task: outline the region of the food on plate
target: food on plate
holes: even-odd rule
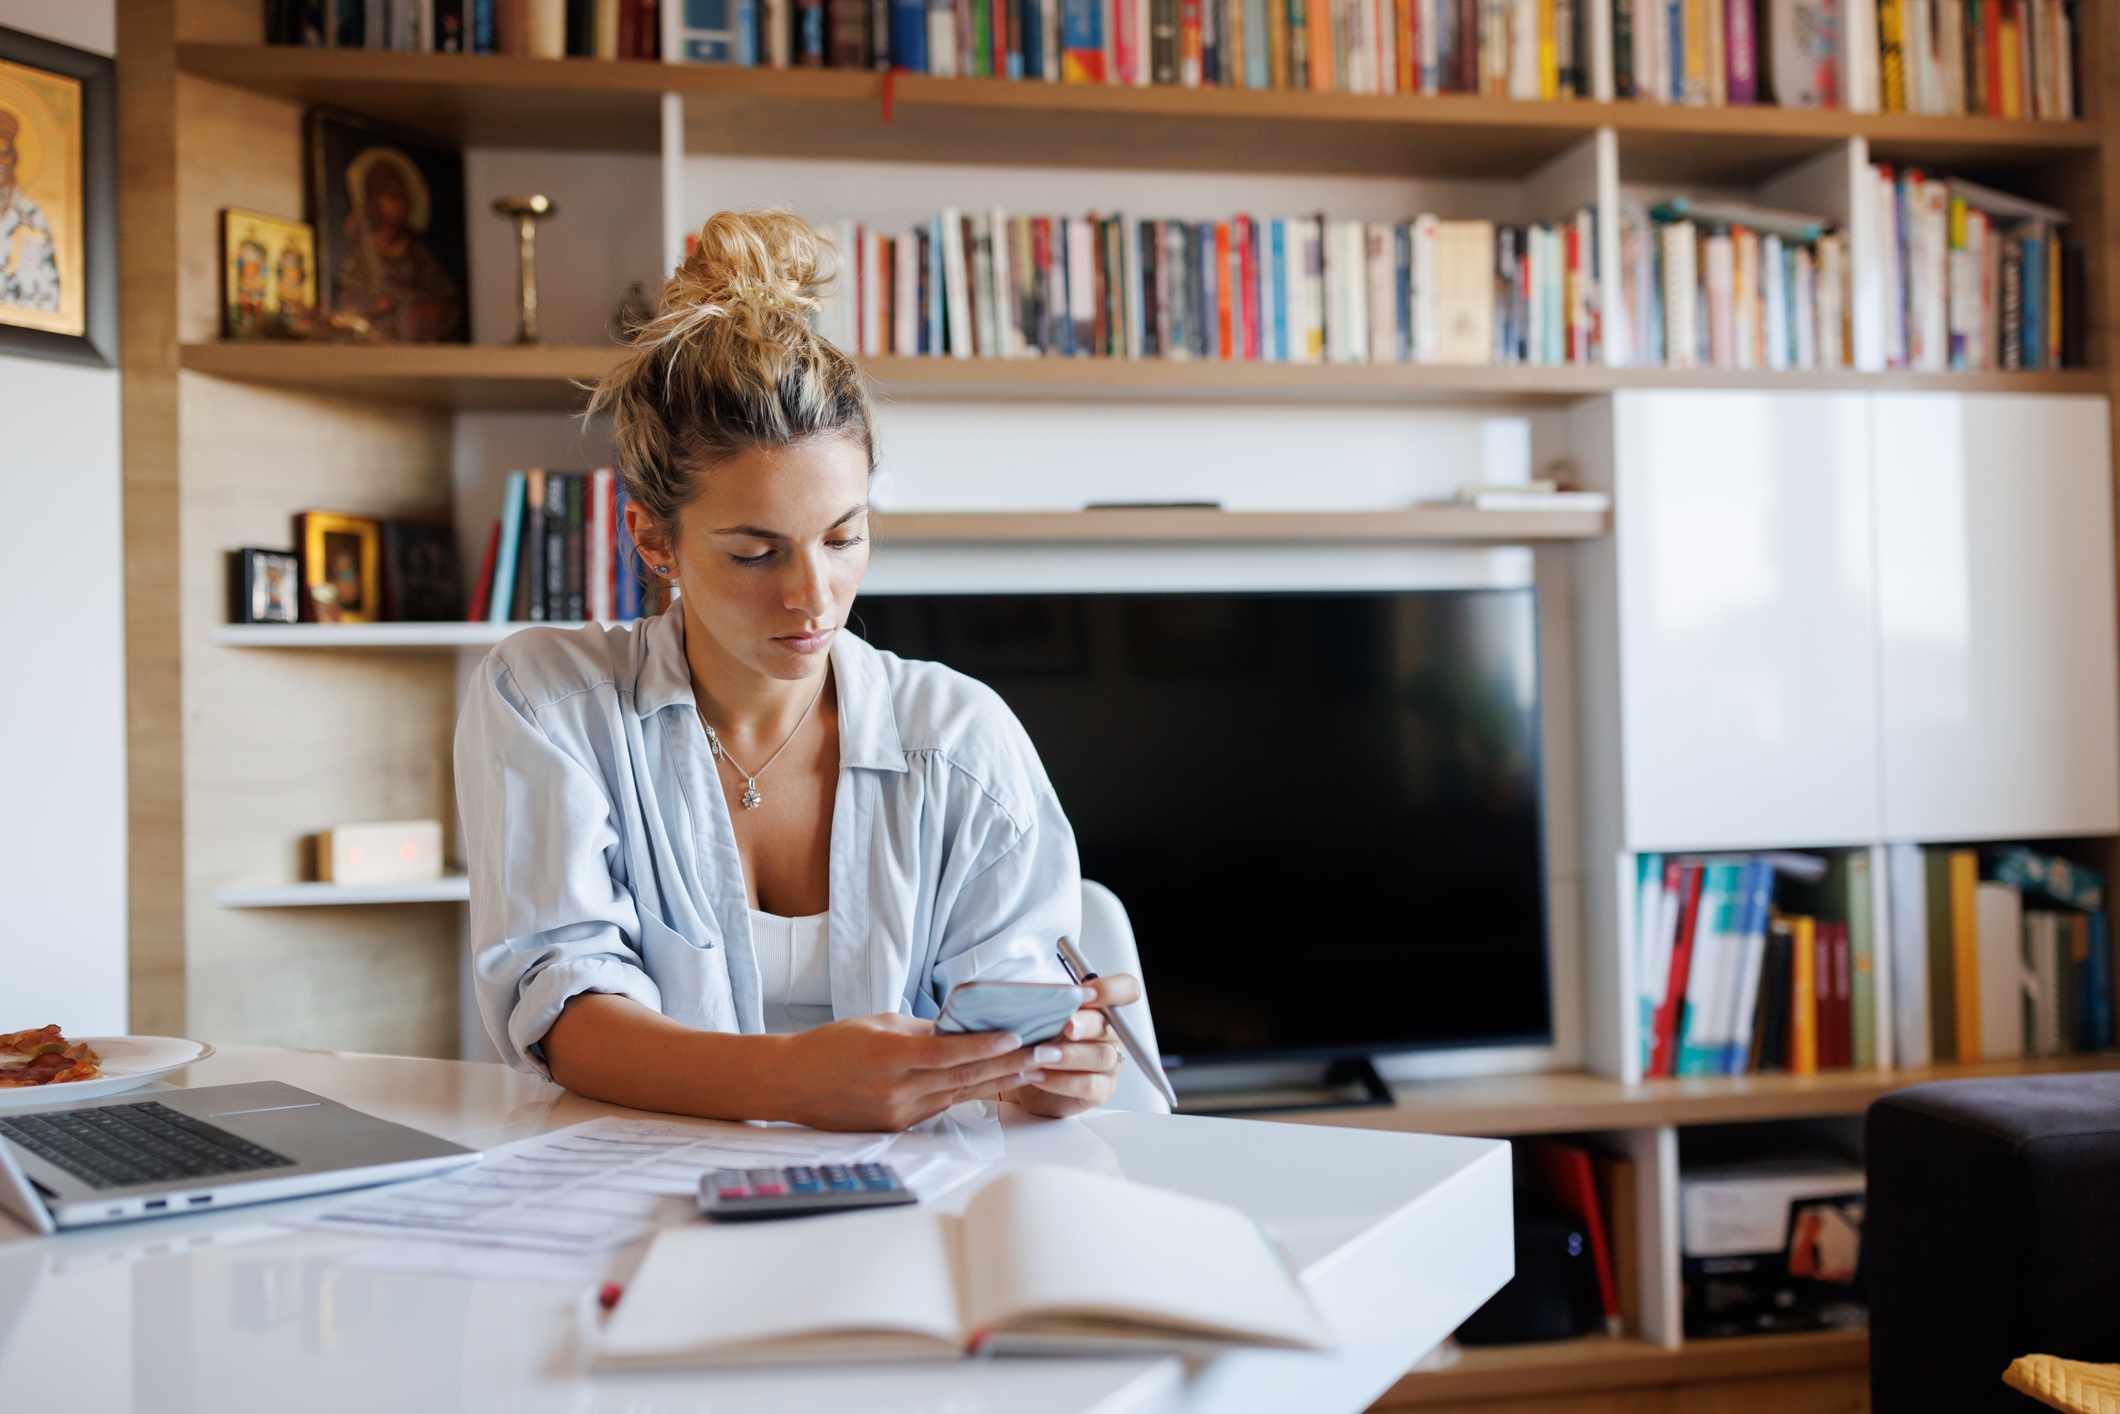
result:
[[[100,1057],[86,1042],[68,1042],[56,1023],[36,1029],[0,1034],[0,1089],[88,1080],[101,1074]]]

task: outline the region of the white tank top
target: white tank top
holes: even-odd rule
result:
[[[789,917],[751,909],[750,914],[752,936],[759,970],[764,1029],[774,1033],[798,1031],[832,1020],[826,913],[803,917]]]

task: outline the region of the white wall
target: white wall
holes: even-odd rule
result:
[[[0,715],[0,981],[0,1029],[57,1022],[73,1033],[123,1033],[127,1014],[126,826],[119,388],[117,371],[0,355],[0,417],[8,430],[0,459],[0,568],[0,642],[6,642],[15,677]],[[114,0],[0,0],[0,24],[105,54],[114,51]]]

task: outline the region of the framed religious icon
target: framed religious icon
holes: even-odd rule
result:
[[[380,523],[373,519],[312,510],[296,516],[295,533],[300,566],[301,618],[307,623],[373,623],[381,618]]]
[[[316,304],[317,287],[315,241],[312,229],[306,222],[289,221],[235,207],[222,211],[222,248],[223,335],[230,340],[292,334],[306,327]]]
[[[352,115],[317,108],[307,115],[310,217],[318,240],[319,293],[338,323],[362,330],[377,342],[468,342],[469,332],[463,162],[460,151],[415,135],[380,127]]]
[[[115,95],[111,60],[0,26],[0,351],[109,365],[116,359]]]
[[[247,547],[229,551],[229,600],[228,621],[233,624],[292,624],[298,622],[298,558],[293,552]]]

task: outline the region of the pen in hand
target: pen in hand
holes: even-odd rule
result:
[[[1108,1026],[1136,1065],[1164,1097],[1174,1113],[1178,1108],[1177,1097],[1165,1074],[1136,1036],[1131,1028],[1115,1009],[1098,1005],[1096,1009],[1104,1017]],[[1077,985],[1086,985],[1097,980],[1099,975],[1093,970],[1068,938],[1061,936],[1056,946],[1062,966]]]

